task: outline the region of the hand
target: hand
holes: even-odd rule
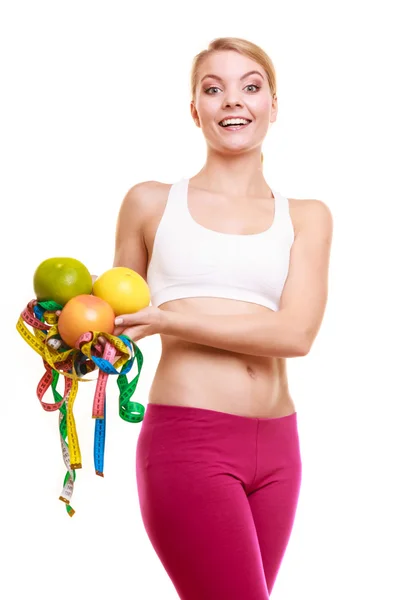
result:
[[[113,333],[116,336],[123,334],[130,338],[132,341],[136,342],[145,337],[161,332],[163,321],[163,311],[156,307],[149,306],[136,312],[136,313],[121,315],[115,318],[115,323],[116,327]]]

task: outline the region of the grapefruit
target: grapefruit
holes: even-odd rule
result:
[[[115,267],[106,271],[96,279],[93,285],[93,294],[98,297],[106,301],[113,309],[115,315],[128,314],[134,313],[148,306],[149,306],[151,297],[149,288],[144,278],[138,273],[130,268],[122,267]]]
[[[83,263],[73,258],[65,257],[56,257],[44,260],[37,268],[34,274],[33,281],[34,292],[38,301],[52,300],[63,306],[73,297],[82,294],[90,294],[92,290],[92,279],[89,271]]]
[[[58,321],[58,331],[63,341],[73,349],[79,337],[84,333],[91,331],[98,331],[112,334],[115,327],[114,323],[115,315],[110,305],[100,298],[89,294],[84,294],[73,297],[69,300],[61,311]]]

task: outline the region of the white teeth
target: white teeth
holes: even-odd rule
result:
[[[234,119],[226,119],[220,122],[221,126],[238,125],[244,125],[252,121],[240,118],[236,118]]]

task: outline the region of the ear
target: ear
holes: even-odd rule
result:
[[[191,101],[190,106],[191,114],[194,121],[197,127],[200,127],[200,122],[196,108],[193,101]]]
[[[271,115],[270,122],[275,122],[277,117],[278,111],[278,102],[276,94],[273,97],[271,111]]]

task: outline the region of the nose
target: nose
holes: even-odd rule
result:
[[[225,102],[224,105],[225,108],[229,108],[233,106],[239,107],[243,107],[243,103],[239,101],[235,101],[237,102]]]
[[[236,106],[241,107],[243,106],[243,103],[237,95],[237,92],[233,91],[229,91],[225,96],[223,104],[225,108],[226,107]]]

